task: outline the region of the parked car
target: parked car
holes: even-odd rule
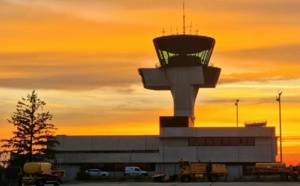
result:
[[[108,172],[102,171],[98,169],[89,169],[85,171],[87,172],[86,173],[90,174],[92,176],[99,176],[106,177],[110,175],[110,173]]]
[[[147,176],[148,174],[148,172],[143,170],[138,167],[134,166],[126,166],[125,168],[124,175],[127,176]]]

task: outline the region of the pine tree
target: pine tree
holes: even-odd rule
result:
[[[55,159],[55,152],[54,148],[58,143],[54,136],[56,128],[54,124],[48,123],[52,120],[53,115],[48,112],[40,112],[46,104],[46,103],[38,98],[37,94],[34,89],[31,94],[28,94],[26,98],[22,98],[22,101],[18,101],[16,110],[8,121],[9,123],[13,124],[16,129],[13,133],[13,137],[9,139],[4,139],[0,140],[5,144],[1,147],[5,149],[1,152],[10,152],[11,156],[10,165],[22,166],[25,162],[32,161],[36,161],[51,160]]]

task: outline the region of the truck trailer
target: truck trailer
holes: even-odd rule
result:
[[[225,164],[217,164],[209,162],[208,163],[196,162],[191,162],[183,160],[180,160],[179,163],[180,170],[179,177],[182,182],[188,182],[192,180],[193,179],[201,179],[208,178],[209,181],[213,182],[218,181],[220,177],[226,177],[227,180],[228,172],[227,168]]]
[[[60,185],[61,181],[62,183],[62,178],[65,177],[65,171],[61,169],[54,169],[51,163],[45,162],[28,162],[30,163],[25,163],[22,172],[22,181],[23,185],[31,185],[42,186],[47,183],[52,183],[56,186]]]
[[[256,175],[258,180],[262,176],[279,175],[282,180],[288,180],[290,176],[293,180],[297,180],[298,175],[299,177],[300,170],[299,166],[287,166],[283,163],[256,163],[254,167],[253,168],[252,173],[255,177]]]

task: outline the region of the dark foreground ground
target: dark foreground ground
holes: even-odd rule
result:
[[[92,182],[85,183],[87,182],[75,182],[73,183],[66,183],[61,185],[61,186],[65,185],[66,186],[300,186],[300,182],[216,182],[212,183],[208,182],[201,182],[183,183],[179,182],[161,183],[153,183],[155,182],[147,183],[139,183],[135,182],[129,183],[125,183],[117,182],[119,183],[98,182],[90,183]]]

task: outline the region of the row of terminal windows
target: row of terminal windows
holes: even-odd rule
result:
[[[188,139],[188,145],[191,146],[255,146],[255,138],[253,137],[194,137]]]

